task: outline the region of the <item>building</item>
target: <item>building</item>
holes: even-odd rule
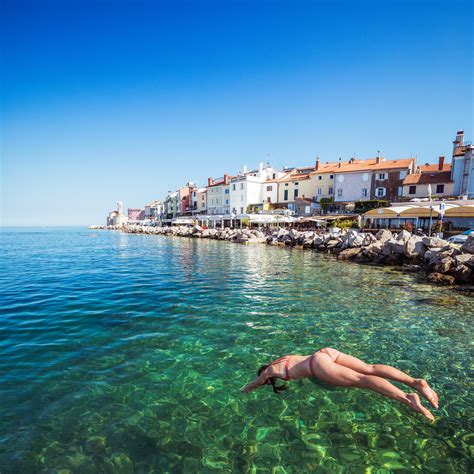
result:
[[[331,162],[321,163],[319,157],[318,157],[313,171],[310,176],[312,182],[311,189],[314,190],[314,199],[318,202],[322,199],[329,199],[334,198],[334,192],[335,172],[338,166],[338,163]]]
[[[117,210],[113,211],[110,212],[106,220],[106,225],[109,226],[116,226],[121,227],[125,225],[128,221],[128,217],[123,214],[123,205],[121,201],[117,201]]]
[[[183,215],[190,214],[197,210],[195,197],[197,196],[194,194],[194,200],[193,197],[193,193],[197,190],[197,186],[192,182],[188,182],[185,186],[179,189],[178,194],[179,205],[178,208],[178,214]]]
[[[403,192],[403,181],[408,174],[414,171],[415,163],[415,158],[400,159],[394,160],[385,160],[382,156],[370,159],[362,160],[357,160],[353,158],[346,162],[339,161],[334,174],[335,186],[334,202],[351,203],[357,201],[364,201],[376,199],[391,201],[392,202],[401,199]]]
[[[457,196],[465,196],[469,199],[474,197],[474,170],[473,149],[471,142],[464,142],[464,132],[459,130],[453,143],[453,149],[451,173],[451,179],[453,182],[453,194]]]
[[[195,195],[196,209],[197,209],[196,213],[199,214],[206,214],[207,212],[207,188],[203,187],[205,188],[200,188],[194,191]],[[193,198],[194,200],[194,195]]]
[[[178,200],[179,194],[177,190],[173,192],[169,191],[165,199],[164,204],[164,217],[167,219],[171,219],[175,218],[178,214],[179,209]]]
[[[403,182],[403,198],[408,199],[434,197],[448,197],[453,196],[453,182],[451,179],[451,164],[445,164],[445,156],[440,156],[437,164],[428,164],[418,167],[415,172],[407,175]]]
[[[230,215],[230,188],[229,190],[230,177],[228,174],[224,174],[224,176],[218,179],[208,178],[207,195],[207,212],[211,215]]]
[[[145,218],[145,211],[144,209],[134,208],[129,208],[128,211],[128,222],[140,222],[144,220]]]
[[[270,164],[264,165],[260,163],[258,169],[248,171],[246,166],[243,167],[243,171],[230,179],[230,207],[231,213],[236,215],[250,212],[251,207],[253,211],[268,209],[269,207],[267,204],[271,202],[271,194],[277,196],[277,184],[266,182],[270,180],[274,180],[283,175],[283,173],[273,169]],[[266,193],[270,192],[270,196]]]
[[[164,204],[160,201],[158,199],[147,204],[144,209],[145,217],[145,219],[154,220],[160,220],[163,218],[164,212]]]

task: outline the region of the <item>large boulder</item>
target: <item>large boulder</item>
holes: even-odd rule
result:
[[[365,247],[377,241],[376,237],[372,234],[371,233],[362,234],[364,235],[363,244],[361,244]]]
[[[474,235],[472,234],[468,236],[468,238],[461,248],[461,251],[465,253],[474,254]]]
[[[411,235],[411,233],[405,230],[402,230],[396,237],[396,241],[400,242],[405,243],[410,239]]]
[[[421,237],[413,235],[411,235],[405,244],[404,252],[405,256],[409,259],[418,259],[423,258],[427,250],[427,248],[423,242]]]
[[[384,248],[384,244],[382,241],[378,240],[363,249],[363,254],[370,259],[374,259],[380,255]]]
[[[456,279],[466,283],[474,283],[474,273],[470,268],[465,265],[461,264],[458,265],[451,268],[450,274],[454,276]]]
[[[437,260],[433,267],[433,271],[435,272],[442,273],[447,273],[454,265],[455,267],[455,260],[451,257],[448,256],[441,259],[442,260]]]
[[[361,248],[348,248],[344,250],[343,250],[339,253],[337,258],[342,260],[346,260],[354,258],[360,254],[362,250]]]
[[[441,248],[445,246],[446,246],[447,242],[444,240],[437,237],[423,237],[422,240],[425,246],[430,249],[433,248]]]
[[[382,229],[378,231],[376,235],[376,239],[381,241],[384,242],[388,241],[388,240],[392,239],[393,235],[392,234],[389,230],[385,229]]]
[[[472,269],[474,269],[474,255],[466,253],[462,254],[460,254],[455,256],[456,263],[459,265],[464,265]]]

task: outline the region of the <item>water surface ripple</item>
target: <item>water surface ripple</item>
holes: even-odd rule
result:
[[[0,310],[0,471],[5,472],[78,472],[275,472],[387,472],[392,471],[469,472],[474,449],[472,377],[473,335],[473,300],[443,288],[412,284],[412,277],[381,268],[338,262],[315,252],[192,239],[88,231],[84,229],[4,229],[1,233]],[[370,361],[393,364],[417,377],[426,377],[439,392],[441,405],[433,425],[399,404],[366,391],[328,388],[311,381],[291,382],[291,389],[277,397],[268,386],[247,395],[238,392],[261,364],[286,353],[308,353],[328,345]]]

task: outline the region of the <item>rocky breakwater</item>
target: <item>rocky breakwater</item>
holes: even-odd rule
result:
[[[185,237],[189,237],[230,241],[243,244],[266,243],[266,236],[262,231],[251,229],[233,229],[229,228],[219,229],[205,229],[198,226],[175,226],[151,227],[145,226],[131,225],[123,230],[128,233],[136,233],[156,235],[161,235]]]
[[[474,284],[474,236],[470,236],[466,242],[460,247],[449,243],[436,237],[422,237],[413,235],[403,229],[399,234],[394,234],[388,230],[380,230],[375,236],[369,233],[361,233],[354,230],[344,231],[338,234],[313,232],[299,232],[295,230],[280,229],[267,236],[267,244],[306,248],[311,248],[333,254],[339,259],[350,260],[360,263],[368,263],[392,265],[401,265],[403,271],[418,273],[421,278],[435,284],[451,285],[456,283],[467,284]]]

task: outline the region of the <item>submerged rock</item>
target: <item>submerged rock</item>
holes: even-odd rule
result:
[[[441,285],[453,285],[455,280],[453,276],[449,275],[445,275],[437,272],[433,272],[428,275],[427,280],[431,283]]]

